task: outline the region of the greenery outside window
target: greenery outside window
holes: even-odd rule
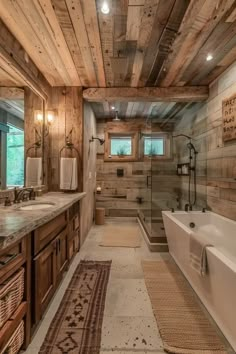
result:
[[[22,186],[24,185],[24,131],[9,124],[9,133],[7,133],[7,187]]]
[[[136,161],[138,157],[137,155],[138,151],[137,149],[138,143],[138,132],[131,132],[127,133],[123,132],[112,133],[114,132],[105,132],[105,142],[104,157],[105,161]]]
[[[172,157],[172,143],[171,145],[172,140],[170,134],[165,132],[154,132],[150,134],[143,134],[142,145],[142,149],[140,145],[140,147],[142,150],[142,154],[145,160],[146,159],[150,158],[155,159],[164,159],[162,160],[171,159]]]
[[[131,156],[132,154],[132,137],[125,136],[118,136],[116,137],[111,137],[110,142],[111,146],[110,147],[110,155],[113,156]]]
[[[165,153],[165,139],[162,137],[155,137],[147,136],[149,137],[144,137],[144,155],[147,156],[163,156]]]

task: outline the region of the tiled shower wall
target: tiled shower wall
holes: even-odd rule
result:
[[[165,161],[160,161],[151,164],[151,160],[145,160],[141,158],[135,162],[113,161],[104,161],[104,145],[97,144],[97,186],[102,187],[102,193],[96,195],[96,205],[106,209],[106,214],[112,216],[136,216],[139,209],[150,212],[152,203],[152,210],[157,217],[161,216],[161,210],[170,208],[175,204],[177,195],[176,190],[178,179],[175,174],[175,168],[173,162],[169,160]],[[106,128],[106,122],[97,122],[97,136],[104,139],[104,131]],[[152,172],[153,186],[152,190],[147,187],[147,178]],[[124,177],[117,177],[117,169],[124,169]],[[137,197],[142,197],[142,203],[138,205]],[[142,124],[145,126],[145,119]]]
[[[210,93],[208,101],[200,107],[196,107],[185,114],[178,125],[175,128],[175,133],[182,133],[193,136],[194,140],[193,142],[200,153],[198,156],[198,171],[197,186],[199,207],[203,206],[207,204],[208,208],[217,213],[232,219],[236,221],[236,140],[224,143],[222,139],[222,101],[236,93],[236,62],[231,67],[214,82],[210,86]],[[178,147],[177,138],[174,143],[177,149],[175,147],[175,156],[178,161],[178,153],[184,160],[186,152],[181,154],[181,150],[186,143],[181,139],[181,147]],[[186,198],[187,188],[187,182],[186,177],[181,177],[181,192],[184,200]]]

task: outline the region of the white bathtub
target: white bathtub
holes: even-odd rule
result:
[[[234,349],[236,352],[236,222],[211,212],[202,213],[202,212],[178,212],[163,211],[162,214],[170,252],[171,255],[186,277],[191,285]],[[204,277],[199,276],[198,273],[191,268],[189,262],[189,243],[190,235],[193,230],[209,240],[215,246],[207,248],[208,270],[208,274]],[[191,221],[196,224],[195,228],[191,229],[189,225]]]

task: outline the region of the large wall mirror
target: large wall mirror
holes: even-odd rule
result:
[[[0,89],[0,190],[8,190],[17,187],[21,187],[27,185],[27,178],[26,174],[27,168],[27,158],[39,158],[42,165],[40,184],[43,184],[43,178],[44,174],[43,169],[44,145],[44,123],[43,100],[34,93],[28,88],[21,88],[2,86]]]

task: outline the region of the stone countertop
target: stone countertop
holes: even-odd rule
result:
[[[53,219],[60,214],[66,210],[76,202],[82,199],[87,193],[78,193],[68,194],[60,192],[50,192],[40,197],[37,197],[35,201],[23,202],[19,204],[15,204],[11,206],[5,207],[4,206],[0,207],[0,250],[4,249],[12,243],[18,240],[35,229]],[[32,204],[40,204],[43,203],[48,203],[53,204],[52,207],[45,209],[30,210],[24,211],[19,209],[20,207]]]

